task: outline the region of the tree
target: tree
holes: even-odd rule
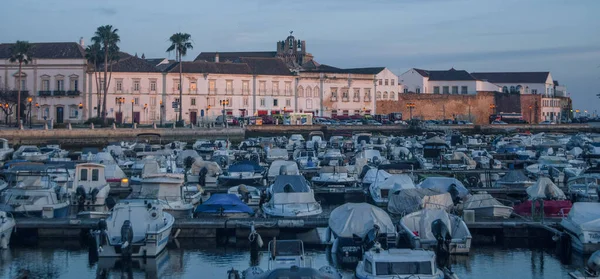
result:
[[[11,48],[11,56],[8,60],[12,63],[18,63],[19,65],[17,81],[17,104],[16,123],[18,126],[20,122],[21,106],[21,94],[22,64],[27,64],[32,61],[32,57],[31,53],[33,49],[33,47],[29,42],[25,41],[17,41]]]
[[[109,68],[108,64],[113,62],[119,50],[118,45],[116,45],[120,42],[120,38],[117,33],[118,29],[113,29],[112,25],[105,25],[97,28],[96,32],[94,37],[92,37],[92,41],[101,45],[104,61],[104,78],[102,83],[103,93],[102,110],[101,108],[103,122],[106,126],[106,111],[107,93],[110,82],[108,75]],[[111,76],[112,74],[112,66],[111,68]]]
[[[98,63],[103,60],[102,53],[102,47],[98,42],[88,46],[85,50],[85,56],[88,63],[88,67],[93,67],[94,74],[97,91],[97,116],[100,116],[100,112],[101,106],[100,107],[102,92],[100,88],[100,82],[98,74]]]
[[[179,63],[179,117],[178,121],[181,122],[182,120],[182,93],[183,89],[182,70],[182,56],[185,56],[187,54],[187,50],[194,48],[191,42],[191,35],[186,33],[174,33],[170,38],[171,46],[167,50],[167,52],[176,51],[176,58]]]

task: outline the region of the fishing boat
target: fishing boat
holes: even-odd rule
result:
[[[573,249],[578,252],[585,254],[590,254],[596,251],[600,250],[600,203],[594,202],[576,202],[573,205],[567,217],[562,219],[561,225],[571,237],[571,244]]]
[[[378,279],[407,278],[434,279],[438,279],[447,278],[444,272],[436,265],[436,256],[433,251],[404,249],[393,249],[383,250],[380,246],[376,246],[364,253],[363,260],[358,263],[355,272],[356,278],[361,279]]]
[[[262,205],[263,212],[268,216],[279,217],[301,217],[318,215],[322,213],[322,209],[320,204],[315,199],[314,193],[305,178],[301,175],[279,175],[271,186],[267,189],[267,202]]]
[[[10,243],[11,236],[14,228],[16,224],[14,218],[10,217],[8,213],[4,211],[0,211],[0,249],[7,249]]]
[[[400,222],[400,226],[404,234],[409,240],[410,247],[416,249],[420,248],[427,249],[433,249],[438,243],[436,236],[437,232],[434,232],[432,224],[436,221],[441,221],[441,225],[445,227],[451,238],[449,245],[449,250],[450,254],[468,254],[470,250],[472,237],[470,232],[465,223],[460,217],[450,214],[444,210],[440,209],[425,209],[411,213],[403,217]]]
[[[163,211],[162,203],[156,200],[140,200],[124,200],[115,205],[108,219],[99,221],[99,229],[93,232],[98,249],[97,250],[99,257],[156,257],[166,246],[169,239],[174,220],[173,216]]]
[[[83,163],[81,164],[77,164],[75,168],[74,190],[71,194],[71,203],[76,206],[79,213],[87,215],[90,213],[98,212],[102,213],[107,211],[107,203],[106,201],[109,196],[110,186],[106,180],[104,170],[106,166],[93,163]]]
[[[231,218],[246,218],[254,215],[254,211],[250,207],[240,200],[239,196],[232,194],[220,194],[212,194],[210,198],[205,202],[197,206],[194,212],[194,217],[208,217]]]

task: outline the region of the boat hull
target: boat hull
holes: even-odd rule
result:
[[[276,217],[305,217],[318,215],[322,213],[322,209],[319,207],[318,209],[312,210],[298,210],[292,209],[288,210],[284,209],[276,209],[272,207],[267,204],[262,206],[263,213],[269,216]]]
[[[10,243],[12,232],[15,226],[15,222],[13,218],[6,218],[4,222],[0,224],[0,249],[7,249]]]
[[[505,206],[491,206],[487,207],[470,208],[467,210],[472,210],[475,212],[475,216],[477,217],[488,218],[501,218],[508,219],[511,215],[513,211],[513,208]]]
[[[155,236],[156,241],[151,241],[147,240],[140,243],[135,243],[131,244],[132,250],[131,257],[155,257],[161,253],[165,248],[168,242],[172,227],[172,226],[161,232],[157,233],[148,233],[149,236]],[[121,245],[108,245],[101,248],[98,254],[99,257],[119,257],[123,256],[122,252]]]
[[[44,218],[44,207],[53,207],[53,218],[64,218],[69,217],[70,207],[68,203],[63,204],[53,205],[37,206],[31,209],[20,207],[15,208],[11,213],[16,216],[21,217],[40,217]]]

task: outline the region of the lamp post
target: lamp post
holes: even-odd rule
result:
[[[531,104],[529,107],[530,112],[530,116],[529,121],[530,119],[529,123],[532,124],[534,123],[533,118],[533,110],[532,110],[533,108]]]
[[[39,109],[40,107],[39,103],[35,103],[36,111],[36,113],[39,120]]]
[[[145,119],[146,121],[148,120],[147,113],[148,105],[146,102],[144,105],[144,113]]]
[[[223,121],[223,125],[227,128],[228,123],[227,122],[225,112],[225,107],[229,105],[229,100],[227,99],[223,100],[220,100],[220,104],[221,104],[223,108],[222,111]]]
[[[413,109],[417,106],[414,104],[416,103],[410,102],[406,104],[406,106],[409,110],[410,116],[410,120],[412,120],[413,116],[412,117]]]
[[[82,112],[83,108],[83,104],[80,102],[78,106],[80,112],[78,113],[82,116],[83,116]]]
[[[209,128],[211,124],[210,120],[211,121],[209,117],[209,112],[211,108],[211,105],[207,105],[206,112],[206,120],[208,123]]]
[[[162,128],[163,122],[163,111],[164,107],[163,102],[164,101],[160,100],[160,125]]]
[[[6,103],[5,102],[4,107],[6,115],[6,124],[9,125],[10,125],[9,109],[9,105],[10,104]]]
[[[31,130],[32,126],[31,119],[32,119],[31,115],[33,114],[31,114],[32,108],[32,97],[29,97],[27,98],[29,110],[28,112],[29,114],[29,127]]]
[[[134,99],[131,100],[132,114],[132,128],[133,126],[135,121],[134,120]]]

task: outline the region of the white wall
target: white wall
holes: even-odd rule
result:
[[[403,87],[403,90],[406,89],[410,92],[416,92],[416,88],[418,87],[421,89],[421,93],[433,93],[432,89],[427,87],[427,78],[421,76],[418,72],[413,69],[411,69],[404,73],[399,76],[399,80]]]
[[[458,86],[458,94],[462,94],[461,87],[463,86],[467,86],[467,94],[476,94],[477,88],[477,86],[476,81],[472,80],[474,81],[429,81],[428,80],[427,85],[429,92],[426,92],[433,94],[434,90],[434,87],[438,86],[439,88],[439,94],[444,94],[443,88],[444,86],[448,86],[449,94],[452,94],[452,87],[454,86]]]

